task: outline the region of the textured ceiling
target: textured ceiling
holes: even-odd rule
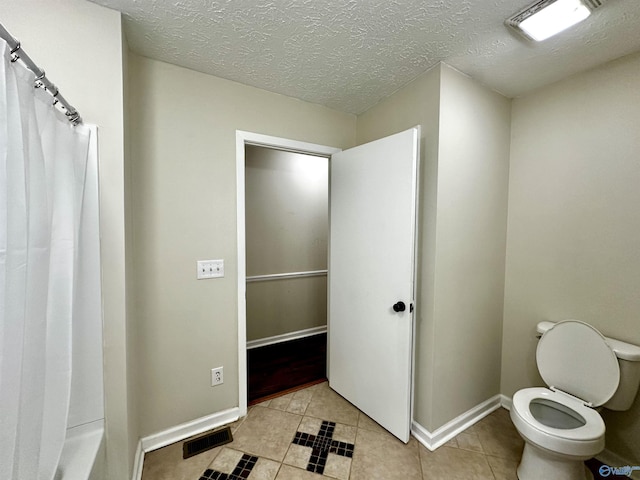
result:
[[[124,13],[126,33],[131,50],[141,55],[355,114],[361,113],[406,84],[437,63],[443,61],[503,94],[512,97],[621,56],[640,50],[640,0],[608,0],[585,21],[572,29],[542,43],[530,43],[507,29],[503,21],[529,4],[528,0],[173,0],[90,0]]]

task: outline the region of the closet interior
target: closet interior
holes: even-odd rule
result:
[[[248,145],[245,151],[246,292],[246,309],[248,402],[254,404],[279,394],[326,380],[327,281],[329,158]]]

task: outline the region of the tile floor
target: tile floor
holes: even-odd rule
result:
[[[499,409],[462,433],[434,452],[428,450],[412,437],[406,445],[396,439],[361,412],[330,389],[327,382],[250,407],[247,416],[231,425],[233,442],[187,459],[182,460],[182,441],[149,453],[145,457],[142,480],[325,480],[383,480],[439,479],[456,480],[516,480],[516,468],[524,444],[511,423],[508,411]]]

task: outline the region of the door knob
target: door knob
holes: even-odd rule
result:
[[[394,312],[402,312],[406,310],[406,306],[404,302],[400,301],[395,304],[394,304],[392,308],[393,308]]]

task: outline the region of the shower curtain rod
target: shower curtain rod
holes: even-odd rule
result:
[[[34,87],[39,88],[44,87],[47,92],[54,98],[53,104],[59,103],[65,109],[65,114],[70,122],[74,125],[82,124],[82,119],[76,109],[60,94],[58,88],[45,76],[45,71],[37,66],[29,56],[21,47],[20,42],[13,37],[0,22],[0,37],[9,45],[12,57],[11,62],[21,60],[26,66],[30,70],[36,75],[35,83]]]

